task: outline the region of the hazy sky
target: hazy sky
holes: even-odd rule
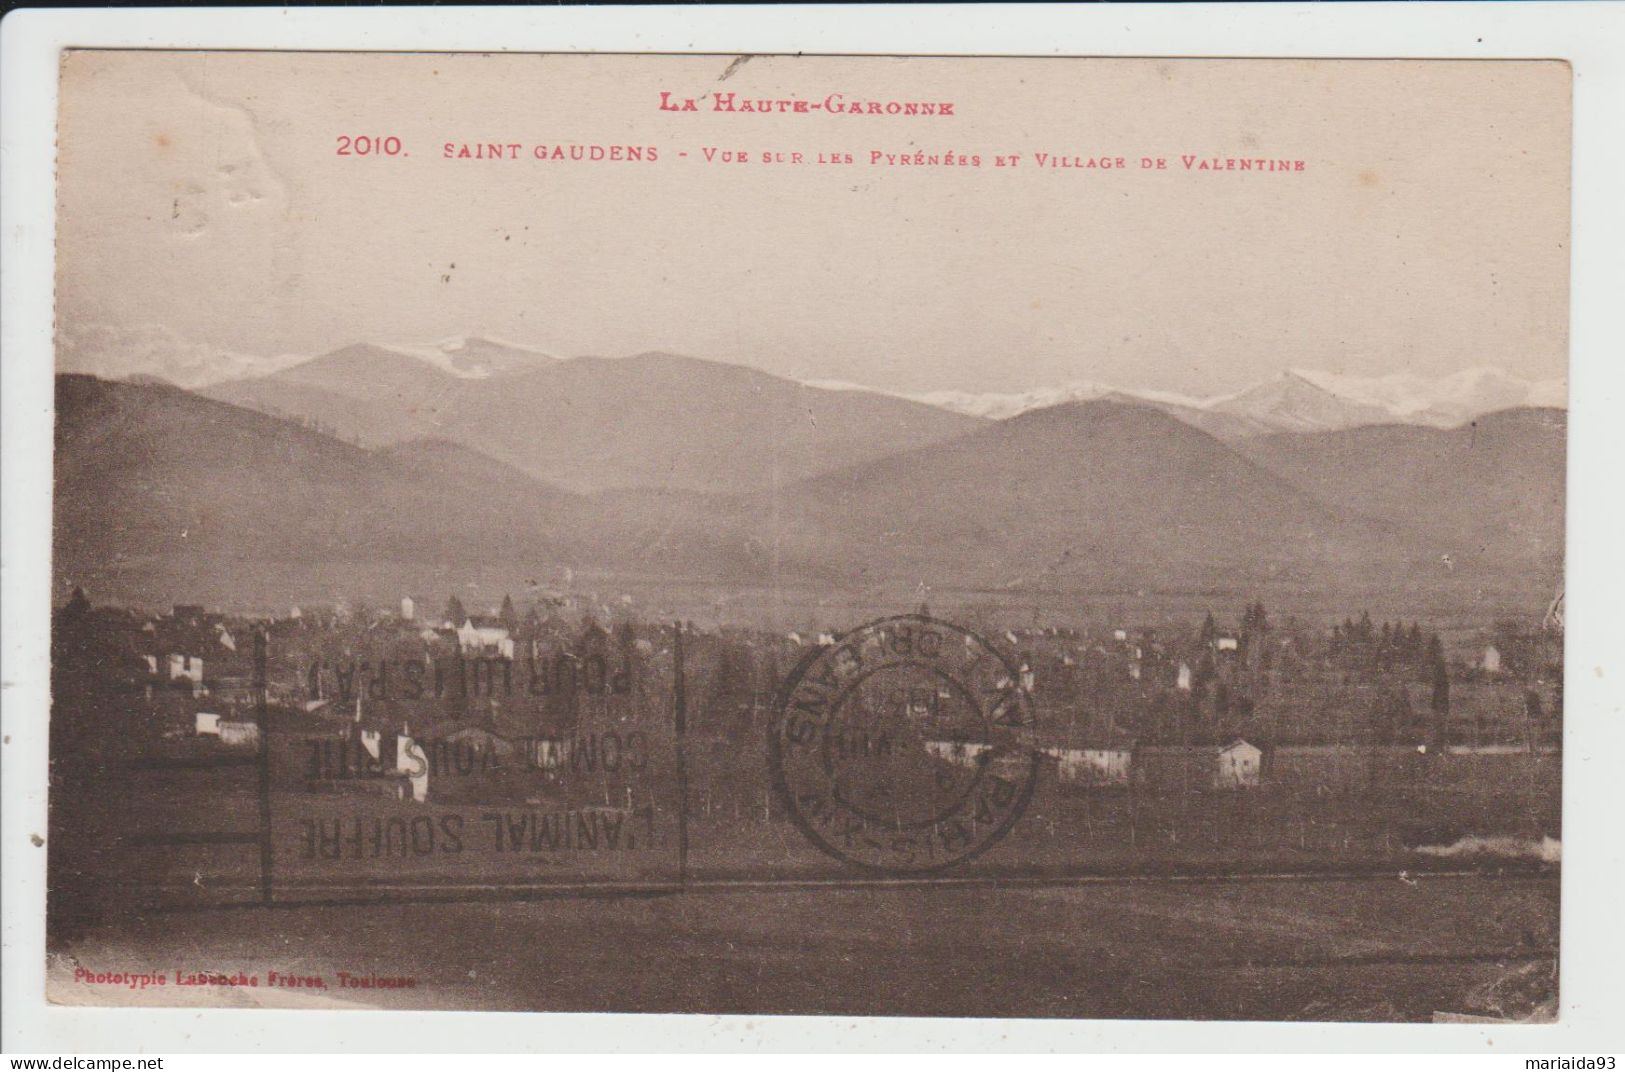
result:
[[[758,58],[731,69],[729,58],[76,52],[63,63],[58,324],[78,341],[63,363],[116,373],[168,348],[227,370],[232,355],[316,354],[357,340],[416,342],[483,332],[564,355],[673,351],[750,364],[779,374],[853,381],[896,390],[1015,390],[1080,378],[1203,394],[1237,388],[1292,366],[1371,376],[1404,368],[1431,375],[1491,364],[1531,378],[1566,372],[1569,71],[1562,63]],[[953,101],[952,116],[713,113],[710,93],[746,99]],[[537,161],[536,145],[654,146],[657,162]],[[1186,171],[1180,155],[1304,160],[1301,173]],[[982,167],[870,166],[870,152],[981,155]],[[403,156],[337,156],[340,135],[398,136]],[[518,143],[520,160],[444,160],[445,143]],[[1035,153],[1126,158],[1127,170],[1039,169]],[[760,163],[767,151],[853,154],[852,165]],[[659,111],[660,91],[698,100],[698,113]],[[706,162],[706,146],[751,153],[750,163]],[[1166,170],[1141,170],[1143,156],[1166,158]]]

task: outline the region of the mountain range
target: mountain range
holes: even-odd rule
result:
[[[1308,416],[1298,380],[1250,400],[1257,410],[1195,406],[1195,412],[1255,428],[1241,437],[1206,428],[1172,401],[1114,393],[992,419],[869,392],[814,387],[737,366],[657,353],[627,359],[561,358],[483,340],[461,340],[432,359],[364,345],[200,393],[157,382],[114,382],[71,373],[58,376],[56,573],[140,599],[234,601],[256,594],[365,585],[385,593],[428,577],[529,576],[557,568],[726,586],[794,585],[834,591],[922,585],[1013,592],[1127,586],[1191,589],[1277,584],[1304,591],[1423,585],[1457,589],[1467,601],[1494,586],[1546,600],[1562,568],[1565,413],[1521,405],[1451,428],[1393,423],[1269,433],[1258,411]]]
[[[1409,373],[1370,379],[1294,370],[1235,394],[1200,400],[1166,392],[1126,390],[1090,382],[1016,394],[972,395],[950,391],[903,397],[849,384],[793,381],[744,367],[660,352],[613,359],[586,357],[566,359],[482,337],[459,337],[424,347],[351,346],[276,371],[203,387],[209,397],[296,420],[362,446],[377,447],[428,436],[460,443],[552,484],[584,493],[637,488],[724,492],[784,486],[802,478],[957,437],[987,423],[1070,402],[1111,401],[1157,410],[1232,444],[1282,432],[1320,432],[1389,424],[1449,428],[1496,409],[1562,406],[1562,381],[1530,382],[1490,369],[1470,370],[1432,381]]]
[[[476,339],[455,351],[460,369],[371,345],[352,346],[270,375],[208,387],[207,396],[268,413],[295,416],[365,447],[383,446],[426,435],[454,441],[524,471],[538,480],[585,493],[628,488],[663,488],[716,493],[788,485],[802,477],[957,436],[983,423],[981,419],[882,394],[822,390],[740,366],[654,352],[620,359],[587,357],[559,360]]]
[[[1526,380],[1493,368],[1472,368],[1435,379],[1408,372],[1364,378],[1296,368],[1238,392],[1205,398],[1084,381],[1014,393],[931,392],[920,394],[889,392],[851,383],[813,380],[800,383],[802,399],[825,400],[830,392],[892,398],[983,420],[998,420],[1068,402],[1106,399],[1153,407],[1228,441],[1285,431],[1328,431],[1390,422],[1448,429],[1488,412],[1519,407],[1564,408],[1567,388],[1563,379]],[[339,433],[367,444],[430,432],[457,416],[443,404],[449,397],[488,392],[492,385],[455,381],[487,381],[529,376],[531,382],[512,385],[525,389],[558,387],[549,378],[584,387],[593,377],[571,377],[583,364],[599,365],[604,379],[617,363],[599,358],[564,359],[512,343],[466,335],[423,346],[360,344],[264,373],[201,385],[209,395],[272,412],[330,416]],[[701,360],[657,353],[623,359],[634,380],[646,379],[653,364],[683,365]],[[740,381],[779,389],[794,382],[738,366],[724,366],[741,370]],[[351,401],[340,408],[322,392],[344,396]],[[382,390],[357,389],[357,384],[379,384]]]
[[[1407,372],[1380,377],[1356,377],[1311,370],[1289,370],[1237,393],[1199,398],[1168,392],[1124,389],[1087,380],[1024,392],[977,394],[947,390],[904,396],[967,415],[998,419],[1067,402],[1112,398],[1152,406],[1213,433],[1232,439],[1284,431],[1327,431],[1366,425],[1395,423],[1448,428],[1489,412],[1520,407],[1565,408],[1567,393],[1565,380],[1523,380],[1495,368],[1475,368],[1432,379]]]
[[[1348,514],[1276,476],[1203,431],[1151,408],[1098,399],[1029,411],[955,439],[809,479],[775,500],[760,495],[744,503],[745,514],[758,518],[776,510],[780,546],[805,558],[825,553],[829,540],[844,548],[845,582],[857,583],[877,568],[901,571],[928,584],[945,573],[963,582],[1003,589],[1100,583],[1131,586],[1153,576],[1159,584],[1199,585],[1223,576],[1246,582],[1328,583],[1378,564],[1397,564],[1406,557],[1398,526],[1380,518]]]

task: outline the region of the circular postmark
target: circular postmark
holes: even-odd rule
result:
[[[897,873],[921,873],[952,866],[984,852],[1008,832],[1027,806],[1037,778],[1040,756],[1021,742],[1022,730],[1032,724],[1031,702],[1014,667],[983,639],[962,628],[918,614],[883,619],[860,627],[804,658],[784,684],[771,731],[769,756],[774,780],[793,820],[821,850],[856,866]]]

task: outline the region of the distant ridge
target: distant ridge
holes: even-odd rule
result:
[[[1207,397],[1115,385],[1087,378],[1019,391],[971,392],[946,389],[917,393],[886,390],[848,381],[808,379],[801,386],[820,391],[884,395],[979,419],[999,420],[1066,402],[1113,398],[1152,406],[1224,439],[1287,431],[1325,431],[1384,422],[1445,428],[1457,426],[1482,414],[1512,408],[1565,408],[1568,384],[1561,378],[1529,380],[1494,367],[1477,367],[1433,377],[1407,372],[1362,376],[1298,367],[1231,394]],[[290,416],[318,419],[330,427],[341,414],[315,412],[332,407],[319,399],[288,392],[295,385],[358,396],[371,394],[356,378],[374,376],[385,386],[427,369],[456,380],[497,379],[575,360],[529,345],[478,333],[451,336],[432,342],[359,342],[316,357],[251,355],[180,339],[159,327],[121,328],[97,324],[66,324],[58,332],[60,368],[114,377],[153,375],[186,388]],[[433,416],[414,408],[407,391],[408,415],[356,414],[350,434],[357,440],[386,442],[431,432]],[[344,358],[363,358],[359,365],[346,368]],[[749,368],[710,360],[717,367]],[[633,362],[648,355],[614,359]]]
[[[1566,412],[1559,408],[1520,407],[1486,414],[1459,427],[1444,429],[1390,423],[1317,434],[1280,434],[1258,437],[1237,445],[1242,452],[1307,493],[1363,516],[1408,525],[1418,546],[1437,561],[1459,564],[1485,559],[1510,569],[1526,569],[1554,586],[1562,575],[1565,529]]]
[[[209,397],[280,416],[307,420],[339,437],[371,448],[428,436],[453,441],[520,469],[536,479],[584,493],[618,489],[665,488],[724,493],[781,485],[815,474],[961,434],[981,425],[981,420],[879,393],[825,391],[743,366],[666,353],[650,353],[615,359],[584,357],[561,360],[530,352],[515,356],[502,347],[499,362],[490,361],[499,344],[466,340],[442,350],[448,362],[484,360],[485,375],[454,374],[441,363],[368,344],[353,345],[268,376],[217,385],[203,392]]]
[[[53,568],[59,579],[163,603],[187,592],[206,602],[273,604],[421,584],[437,576],[532,576],[563,567],[609,576],[701,580],[733,587],[794,585],[852,593],[953,585],[1014,594],[1120,587],[1191,591],[1274,585],[1324,593],[1426,585],[1469,603],[1492,590],[1548,593],[1562,566],[1564,413],[1521,407],[1449,431],[1400,425],[1263,436],[1229,444],[1153,407],[1108,400],[1064,403],[911,445],[763,487],[736,481],[719,492],[641,483],[593,496],[539,479],[515,463],[443,436],[417,437],[372,450],[349,443],[311,425],[246,409],[177,388],[58,375]],[[813,390],[736,367],[714,380],[704,362],[651,354],[639,362],[560,362],[595,385],[604,365],[657,389],[704,374],[709,393],[736,379],[727,402],[743,409],[771,389],[761,428],[777,429]],[[657,462],[724,472],[741,451],[729,438],[688,438],[686,459],[652,454]],[[654,422],[639,441],[658,448],[667,426]],[[638,399],[613,382],[603,389],[623,404]],[[895,400],[858,401],[896,418]],[[737,427],[705,410],[699,426]],[[633,406],[642,421],[661,411]],[[888,426],[859,410],[866,426]]]
[[[1063,585],[1085,578],[1139,583],[1196,584],[1228,577],[1238,581],[1319,577],[1328,584],[1414,563],[1398,525],[1351,515],[1297,488],[1201,430],[1149,407],[1096,399],[1030,411],[960,438],[803,481],[778,497],[779,542],[800,555],[820,559],[838,558],[835,548],[814,547],[816,541],[837,540],[856,571],[875,571],[880,564],[925,576],[942,569],[998,586]],[[765,516],[770,505],[760,497],[745,508],[753,516]]]
[[[1170,392],[1119,388],[1093,381],[1077,381],[1064,385],[1021,392],[977,394],[950,390],[903,396],[947,409],[992,419],[1005,419],[1025,412],[1067,402],[1110,398],[1152,406],[1226,439],[1286,431],[1327,431],[1372,424],[1399,423],[1452,428],[1485,413],[1520,407],[1559,408],[1566,406],[1567,386],[1562,379],[1529,381],[1493,368],[1477,368],[1431,379],[1406,372],[1380,377],[1356,377],[1296,368],[1239,392],[1201,399]]]
[[[998,420],[1068,402],[1107,399],[1130,400],[1159,409],[1222,438],[1231,439],[1283,431],[1327,431],[1387,422],[1451,428],[1487,412],[1520,407],[1564,408],[1568,389],[1564,379],[1526,380],[1498,368],[1480,366],[1433,378],[1403,371],[1382,376],[1358,376],[1296,367],[1245,389],[1225,395],[1199,397],[1168,391],[1123,387],[1088,379],[1012,392],[933,391],[918,393],[890,391],[849,381],[812,379],[796,382],[815,391],[887,396],[985,420]],[[270,373],[194,384],[197,354],[187,354],[190,378],[174,381],[220,398],[298,416],[311,416],[324,405],[313,398],[269,397],[295,384],[355,395],[371,393],[355,381],[374,378],[385,390],[428,369],[458,380],[485,380],[524,374],[544,367],[600,358],[566,358],[526,345],[471,333],[422,344],[360,342],[311,359],[262,359],[276,366]],[[428,432],[434,420],[413,406],[410,390],[400,398],[420,420],[382,419],[377,413],[356,415],[356,438],[386,440]],[[655,353],[607,360],[636,363],[655,355],[677,360],[680,355]],[[689,358],[714,368],[751,369],[743,365]],[[237,368],[258,360],[234,356],[226,365]],[[157,354],[163,345],[144,338],[145,350]]]

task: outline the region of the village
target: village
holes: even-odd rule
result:
[[[160,615],[91,605],[81,592],[57,616],[59,721],[74,724],[73,696],[111,697],[122,736],[136,754],[255,750],[264,731],[304,744],[287,766],[305,792],[330,792],[345,782],[420,802],[524,798],[539,780],[563,792],[572,778],[649,780],[670,762],[676,624],[638,620],[630,608],[559,596],[518,609],[511,598],[473,614],[454,596],[430,614],[410,595],[392,609],[299,608],[274,619],[250,619],[181,604]],[[1556,754],[1561,736],[1561,635],[1543,624],[1496,623],[1468,649],[1450,650],[1416,623],[1374,623],[1364,614],[1322,630],[1273,621],[1257,601],[1232,622],[1209,616],[1183,627],[1013,628],[994,634],[1031,699],[1035,718],[1021,741],[1048,761],[1057,789],[1079,791],[1134,787],[1152,794],[1303,788],[1322,794],[1479,766],[1510,768]],[[708,630],[685,623],[687,734],[698,752],[727,758],[704,799],[757,794],[762,743],[782,678],[805,652],[836,641],[833,628],[768,632],[731,628]],[[924,739],[923,748],[941,763],[975,765],[988,740]],[[265,680],[255,679],[255,643],[266,648]]]

